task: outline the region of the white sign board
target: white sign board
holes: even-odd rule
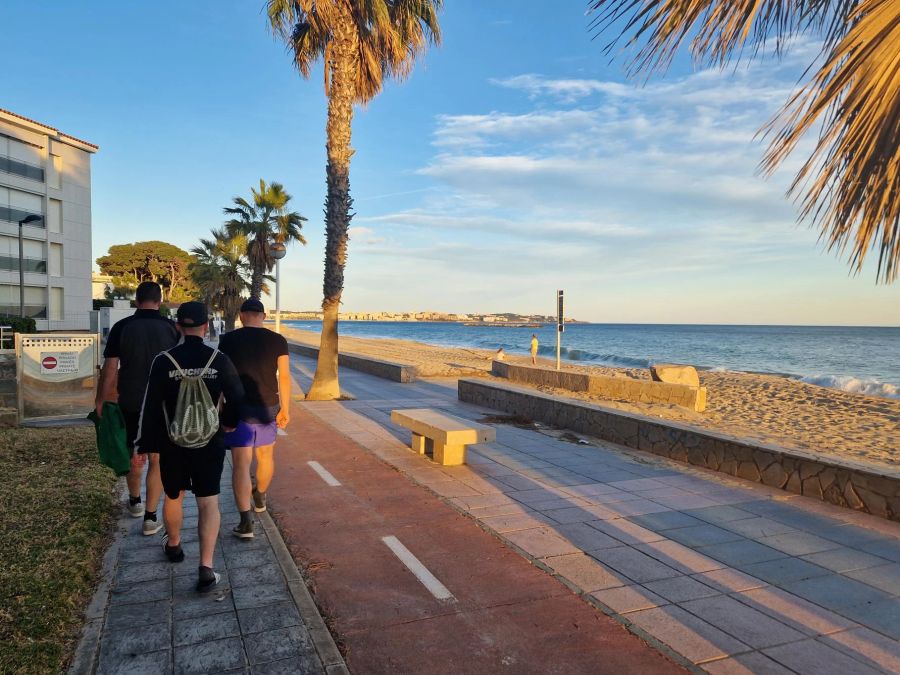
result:
[[[77,373],[79,369],[79,356],[80,352],[72,351],[64,352],[40,352],[40,374],[65,375]]]

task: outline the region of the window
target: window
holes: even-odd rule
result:
[[[34,318],[43,319],[47,318],[47,298],[46,287],[25,286],[24,305],[25,315]],[[19,315],[19,285],[0,284],[0,314]]]
[[[60,277],[63,276],[63,247],[61,244],[51,243],[49,249],[48,267],[50,276]]]
[[[50,168],[48,182],[49,187],[57,189],[61,189],[62,162],[62,158],[57,155],[50,155]]]
[[[23,242],[23,259],[25,272],[47,274],[47,262],[44,253],[44,242],[26,239]],[[0,236],[0,271],[13,271],[18,272],[19,264],[18,239],[14,237]]]
[[[55,233],[62,233],[62,205],[61,201],[54,199],[49,199],[48,203],[47,226],[50,232]]]
[[[45,228],[43,213],[43,201],[42,196],[9,188],[0,188],[0,219],[16,224],[30,215],[42,216],[42,220],[27,224],[30,227]]]
[[[51,300],[49,310],[49,318],[52,320],[62,321],[64,317],[64,289],[60,287],[51,287]]]
[[[44,172],[41,166],[40,148],[0,135],[0,171],[17,175],[34,180],[44,182]]]

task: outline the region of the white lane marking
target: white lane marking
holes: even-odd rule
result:
[[[429,591],[436,599],[455,601],[454,596],[395,536],[388,536],[381,539],[404,564]]]
[[[341,486],[341,483],[317,461],[308,461],[308,465],[330,486],[334,487]]]

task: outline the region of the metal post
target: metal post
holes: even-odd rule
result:
[[[556,369],[558,372],[561,368],[560,360],[561,348],[561,333],[557,327],[556,336]]]
[[[558,372],[561,368],[560,360],[561,346],[561,336],[564,329],[564,309],[563,290],[557,290],[557,315],[556,348],[556,369]]]
[[[275,331],[280,334],[280,325],[281,321],[280,312],[280,259],[276,259],[276,306],[275,327]]]
[[[23,241],[23,221],[19,221],[18,238],[19,256],[18,260],[19,268],[20,312],[20,317],[25,318],[24,307],[24,264]]]

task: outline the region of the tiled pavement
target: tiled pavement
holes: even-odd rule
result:
[[[222,526],[213,564],[222,577],[215,590],[206,594],[196,593],[199,551],[196,502],[192,495],[185,495],[185,517],[182,538],[186,561],[172,565],[163,556],[161,534],[146,538],[141,531],[142,520],[121,515],[118,534],[105,563],[106,575],[87,612],[88,622],[70,673],[127,674],[131,675],[207,673],[346,673],[345,666],[269,514],[260,514],[255,526],[256,536],[251,540],[239,540],[229,533],[237,518],[230,482],[231,466],[227,461],[223,477],[220,503]]]
[[[440,467],[408,450],[409,432],[390,423],[391,408],[432,407],[475,420],[490,411],[457,402],[453,380],[396,384],[343,368],[342,389],[356,401],[302,404],[312,413],[475,519],[478,523],[634,631],[667,646],[687,662],[712,673],[867,673],[900,671],[900,525],[592,439],[588,445],[560,441],[551,434],[505,425],[497,425],[497,442],[471,448],[466,467]],[[292,355],[295,375],[305,390],[315,363]]]

